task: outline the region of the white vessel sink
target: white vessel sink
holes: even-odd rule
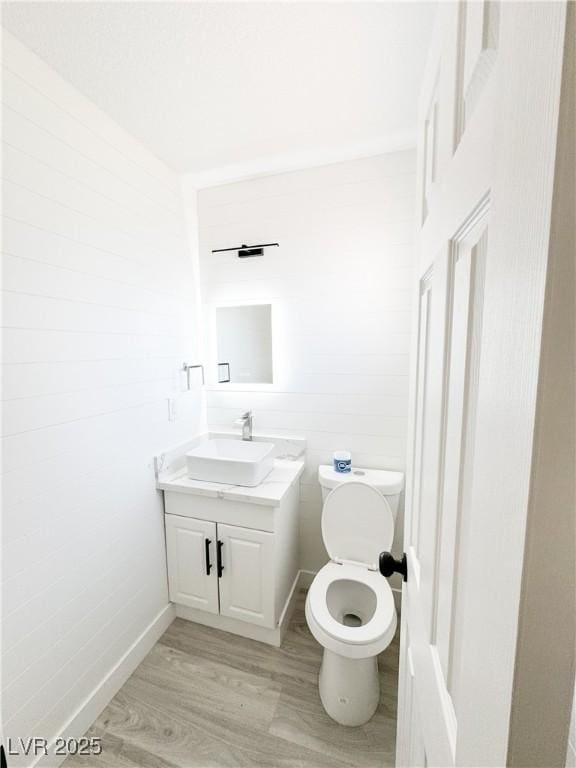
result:
[[[222,438],[215,438],[209,440],[185,454],[188,476],[193,479],[208,481],[232,485],[249,486],[258,486],[273,468],[273,443],[246,441]]]

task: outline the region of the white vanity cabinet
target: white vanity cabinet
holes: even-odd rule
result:
[[[169,594],[170,600],[175,603],[203,610],[215,614],[219,614],[219,599],[218,580],[216,575],[215,554],[217,543],[216,523],[175,515],[165,515]]]
[[[234,499],[218,498],[164,489],[166,538],[169,596],[180,617],[279,646],[293,605],[298,577],[298,518],[299,482],[289,484],[280,498],[268,504]]]
[[[274,535],[267,532],[222,524],[176,515],[166,514],[166,535],[169,589],[170,600],[175,603],[268,627],[274,628]]]

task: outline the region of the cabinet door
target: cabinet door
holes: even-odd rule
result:
[[[170,600],[176,603],[218,614],[219,609],[218,598],[218,581],[216,569],[216,523],[168,514],[165,515],[169,589]]]
[[[220,611],[222,615],[271,628],[275,627],[274,606],[275,578],[273,556],[273,534],[240,527],[218,524],[217,529],[222,569],[220,579]]]

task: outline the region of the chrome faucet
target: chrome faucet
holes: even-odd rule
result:
[[[242,441],[252,441],[253,414],[252,411],[247,411],[234,423],[242,426]]]

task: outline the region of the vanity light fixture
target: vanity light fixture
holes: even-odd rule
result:
[[[268,244],[249,245],[243,244],[237,247],[217,249],[213,249],[212,253],[226,252],[231,251],[238,251],[238,258],[245,258],[263,256],[264,254],[264,248],[271,247],[278,247],[280,243],[266,243]]]

